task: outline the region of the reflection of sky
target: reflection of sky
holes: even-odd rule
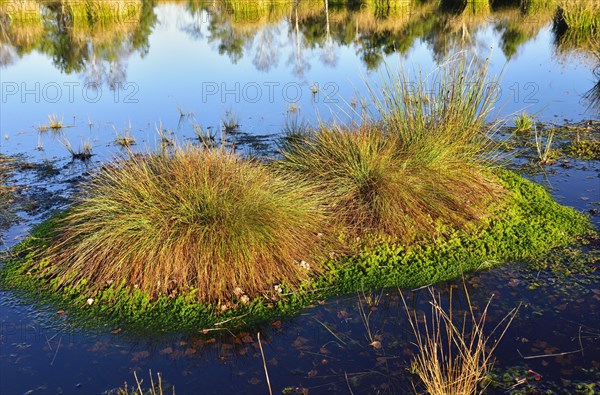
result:
[[[62,99],[55,103],[35,103],[31,94],[23,104],[19,95],[11,96],[2,105],[1,134],[10,136],[8,140],[2,139],[2,150],[10,152],[31,152],[38,142],[32,127],[47,122],[47,115],[53,113],[64,117],[65,123],[71,123],[75,116],[75,127],[67,130],[75,146],[83,138],[92,138],[96,145],[105,145],[114,138],[113,124],[122,131],[130,121],[139,139],[155,140],[154,124],[160,120],[168,128],[175,128],[179,115],[177,104],[187,111],[193,111],[201,124],[216,126],[229,108],[238,116],[245,131],[260,133],[274,133],[279,131],[292,100],[298,92],[302,95],[296,104],[300,107],[302,116],[314,122],[318,114],[327,119],[330,111],[339,113],[347,109],[340,100],[340,105],[325,103],[325,93],[336,93],[335,98],[351,102],[356,88],[364,93],[364,80],[376,83],[378,72],[368,73],[353,43],[346,47],[334,46],[336,66],[325,65],[322,59],[331,48],[301,49],[302,64],[307,65],[301,76],[293,70],[298,62],[294,26],[284,21],[277,25],[264,27],[255,33],[253,41],[243,47],[244,55],[235,65],[227,55],[218,53],[218,42],[209,42],[208,18],[204,14],[193,17],[178,5],[157,6],[158,22],[149,40],[149,53],[143,57],[134,52],[126,61],[128,85],[117,96],[104,85],[99,102],[89,103],[83,99],[84,76],[60,74],[47,57],[35,53],[27,55],[2,71],[2,83],[24,84],[31,89],[37,81],[43,87],[52,82],[64,87]],[[521,46],[506,66],[498,107],[504,116],[523,109],[546,121],[589,118],[594,114],[585,114],[585,105],[579,97],[595,83],[590,68],[576,61],[558,61],[554,55],[553,34],[548,26],[534,38]],[[498,48],[500,34],[491,27],[479,29],[474,40],[480,53],[486,55],[489,48],[496,48],[493,54],[492,74],[499,74],[507,61]],[[406,67],[420,66],[425,70],[431,69],[433,62],[432,52],[426,43],[417,40],[402,60]],[[266,71],[259,71],[253,62],[262,38],[268,37],[271,33],[278,61]],[[48,143],[44,156],[65,154],[61,149]],[[75,89],[74,101],[70,103],[66,83],[80,83]],[[317,97],[312,97],[310,85],[316,83],[325,90]],[[385,59],[392,68],[401,59],[396,55],[391,55]],[[200,30],[203,37],[194,39],[187,31],[192,27]],[[220,91],[213,95],[202,95],[208,84]],[[88,118],[93,120],[97,126],[89,136]],[[232,93],[222,96],[222,88],[237,91],[237,96]],[[251,97],[253,102],[244,99],[244,93]]]

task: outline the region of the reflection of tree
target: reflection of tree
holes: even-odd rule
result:
[[[276,40],[279,33],[279,30],[277,26],[271,26],[267,25],[258,34],[255,54],[253,62],[257,70],[266,72],[278,64],[278,55],[280,49]]]
[[[325,9],[326,27],[326,31],[325,42],[323,46],[321,57],[323,63],[330,66],[335,67],[337,60],[337,56],[335,50],[336,49],[332,39],[330,27],[329,10],[329,0],[325,0]]]
[[[301,33],[298,14],[298,6],[296,2],[293,14],[293,32],[291,32],[290,37],[294,42],[295,50],[290,57],[289,63],[293,65],[293,73],[300,78],[304,79],[305,72],[310,69],[310,64],[304,55],[304,51],[306,44],[305,37]]]
[[[156,21],[153,1],[131,1],[117,0],[109,2],[93,0],[74,1],[52,0],[50,1],[30,1],[21,3],[28,5],[27,14],[15,7],[5,10],[8,14],[8,19],[2,17],[0,9],[0,42],[14,48],[19,56],[35,50],[48,55],[58,69],[66,73],[83,73],[86,82],[97,84],[107,83],[112,89],[125,80],[126,74],[125,59],[136,51],[144,55],[149,51],[148,38]]]

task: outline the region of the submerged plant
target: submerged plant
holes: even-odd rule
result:
[[[431,314],[419,317],[415,311],[411,313],[403,295],[401,295],[411,328],[415,336],[418,353],[412,362],[412,369],[420,378],[428,394],[435,395],[454,395],[483,394],[487,386],[485,380],[489,375],[493,366],[493,353],[518,312],[519,306],[512,310],[487,334],[486,323],[489,319],[488,312],[492,298],[488,302],[480,313],[476,315],[476,309],[472,304],[465,285],[467,309],[462,316],[457,317],[452,307],[452,292],[450,296],[450,306],[445,310],[440,294],[429,288],[430,296]]]
[[[244,159],[224,149],[209,149],[187,146],[176,147],[169,152],[153,153],[121,159],[107,165],[92,177],[79,196],[79,202],[69,210],[46,257],[50,265],[47,274],[57,287],[83,287],[89,294],[109,284],[132,291],[137,288],[151,297],[184,294],[203,302],[217,302],[234,299],[238,288],[251,299],[278,283],[294,288],[311,274],[320,272],[324,229],[327,223],[320,201],[313,188],[286,175],[274,173],[261,163]],[[310,269],[302,265],[304,261],[310,262]]]

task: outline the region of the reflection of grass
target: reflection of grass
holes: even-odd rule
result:
[[[8,26],[5,26],[3,21],[3,29],[6,28],[6,33],[1,35],[0,42],[4,42],[6,37],[7,41],[6,44],[12,45],[18,48],[21,53],[29,53],[41,40],[44,33],[44,27],[40,8],[40,4],[36,1],[25,0],[25,1],[3,1],[0,1],[0,20],[4,17],[9,17]]]
[[[77,41],[84,42],[89,39],[97,45],[114,45],[115,38],[124,37],[129,34],[139,26],[141,9],[142,5],[140,0],[118,0],[104,1],[87,0],[83,1],[66,1],[62,2],[62,9],[70,16],[72,25],[70,31],[73,38]]]
[[[423,383],[429,395],[459,395],[485,393],[485,380],[491,372],[493,365],[493,353],[516,315],[518,308],[511,310],[496,326],[490,333],[486,333],[486,326],[491,299],[478,315],[476,309],[472,304],[465,284],[465,291],[467,303],[467,310],[462,317],[457,318],[452,307],[452,292],[450,296],[450,305],[445,309],[440,295],[430,288],[431,315],[417,316],[416,312],[411,313],[403,296],[404,304],[419,352],[415,358],[412,367]]]

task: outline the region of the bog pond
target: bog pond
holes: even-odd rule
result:
[[[31,228],[66,208],[79,183],[114,156],[147,151],[170,141],[197,142],[199,131],[227,138],[243,154],[269,157],[277,154],[276,139],[290,125],[316,125],[321,122],[353,123],[370,92],[390,70],[431,70],[451,55],[466,50],[490,59],[490,74],[503,76],[499,84],[488,87],[496,93],[493,119],[504,119],[497,136],[507,157],[503,164],[546,188],[558,202],[588,215],[596,230],[600,224],[600,41],[597,28],[586,35],[569,33],[557,20],[557,2],[515,1],[326,1],[88,1],[86,18],[76,13],[75,2],[51,1],[0,2],[0,167],[0,262],[7,259],[12,248],[27,237]],[[125,382],[134,383],[134,373],[149,387],[149,371],[161,373],[165,393],[192,394],[269,393],[269,384],[274,393],[360,393],[403,394],[422,389],[410,365],[416,351],[402,295],[413,312],[429,310],[429,290],[365,289],[357,294],[318,300],[298,313],[238,332],[203,327],[192,333],[146,333],[112,322],[87,328],[71,318],[70,309],[37,301],[17,290],[0,288],[0,394],[72,394],[115,393]],[[486,393],[524,393],[591,394],[600,392],[600,242],[593,234],[534,262],[513,262],[432,286],[459,312],[472,303],[482,309],[493,294],[488,319],[495,323],[518,305],[520,309],[495,352],[496,361]],[[536,126],[515,132],[515,121],[525,112]],[[106,19],[92,17],[98,12],[108,13]]]

